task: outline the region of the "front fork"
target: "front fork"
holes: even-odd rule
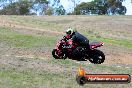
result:
[[[67,54],[63,52],[65,51],[62,50],[57,50],[57,54],[60,58],[65,60],[67,58]]]

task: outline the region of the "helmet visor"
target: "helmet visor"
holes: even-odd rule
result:
[[[70,35],[71,33],[71,31],[67,31],[66,34]]]

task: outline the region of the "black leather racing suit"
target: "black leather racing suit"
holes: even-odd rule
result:
[[[74,32],[72,35],[71,40],[72,38],[73,42],[80,44],[78,45],[84,47],[88,49],[90,49],[89,45],[89,41],[86,37],[81,34],[77,32]]]
[[[71,38],[73,42],[80,44],[79,45],[73,52],[73,54],[74,54],[76,58],[77,56],[80,61],[83,57],[80,56],[84,56],[86,52],[89,52],[90,50],[89,41],[86,37],[81,34],[77,32],[75,32],[73,33]],[[86,50],[82,50],[82,47],[86,48]],[[80,54],[80,52],[81,52],[81,53]]]

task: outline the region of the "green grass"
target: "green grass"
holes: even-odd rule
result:
[[[89,40],[93,40],[102,41],[102,42],[114,45],[121,46],[132,49],[132,41],[131,40],[123,39],[118,39],[114,38],[116,39],[112,38],[105,38],[101,36],[94,34],[92,34],[88,33],[90,34],[85,33],[83,33],[91,39]]]
[[[46,46],[53,46],[56,40],[56,37],[52,36],[48,36],[46,35],[42,36],[38,36],[25,34],[21,34],[13,31],[7,28],[0,28],[0,41],[4,41],[8,43],[9,45],[10,43],[13,47],[17,47],[22,48],[20,47],[29,48],[37,47]]]
[[[17,68],[9,66],[10,67],[5,67],[5,69],[1,70],[0,73],[0,88],[50,88],[84,88],[115,88],[119,87],[120,88],[130,88],[130,87],[132,84],[123,84],[125,85],[117,84],[97,84],[99,85],[91,84],[87,84],[83,86],[79,86],[76,81],[76,74],[74,74],[73,75],[72,70],[64,72],[65,73],[61,72],[57,73],[53,71],[45,71],[45,68],[33,68],[27,67],[23,69],[23,66],[21,70],[21,67]],[[94,70],[92,71],[96,72],[96,70],[106,71],[109,70],[113,72],[114,73],[125,73],[130,74],[129,71],[132,72],[127,70],[123,68],[118,69],[115,67],[106,66],[100,65],[96,65],[96,68],[90,69],[90,70]],[[78,69],[79,65],[71,60],[66,60],[67,63],[64,64],[62,63],[66,61],[63,60],[63,62],[61,61],[60,60],[54,61],[54,60],[50,63],[48,64],[53,64],[53,62],[55,62],[54,64],[59,64],[59,65],[63,64],[63,67],[68,66],[69,69],[73,68],[75,66],[76,69],[77,67]],[[88,65],[83,65],[84,70],[85,69],[88,68],[92,68],[92,64]],[[91,73],[90,72],[88,69],[87,73]],[[36,60],[38,59],[34,59],[34,61]],[[57,62],[59,63],[56,63]],[[118,72],[119,71],[121,72]]]
[[[7,19],[17,24],[18,23],[20,25],[24,25],[30,27],[28,26],[32,27],[36,27],[41,28],[45,30],[48,29],[48,30],[57,31],[62,31],[63,29],[64,28],[60,25],[58,24],[64,23],[60,21],[62,21],[67,22],[68,20],[69,19],[65,20],[58,20],[54,22],[54,19],[52,23],[52,21],[48,21],[48,18],[46,18],[42,17],[42,18],[35,16],[29,16],[31,17],[25,16],[10,16],[5,19]],[[27,35],[20,34],[13,36],[16,37],[14,36],[19,37],[15,39],[17,40],[19,39],[21,40],[22,38],[22,41],[18,41],[20,42],[14,45],[18,47],[21,46],[29,46],[33,47],[31,46],[36,46],[35,44],[37,43],[33,44],[35,42],[37,42],[38,44],[36,45],[39,45],[40,42],[40,46],[42,42],[43,43],[46,44],[46,43],[43,42],[47,41],[47,44],[48,44],[53,45],[52,43],[55,43],[55,38],[57,41],[57,38],[50,37],[50,34],[49,36],[37,37],[31,35]],[[81,32],[89,38],[91,39],[89,40],[94,40],[92,39],[99,41],[105,42],[106,43],[115,45],[120,46],[126,47],[127,48],[131,48],[132,50],[132,42],[131,40],[123,39],[109,38],[111,37],[107,38],[103,37],[92,31],[85,30],[87,31],[85,32],[83,32],[85,31],[80,29]],[[104,18],[105,20],[104,16],[100,16],[99,19],[99,21],[101,17],[101,19]],[[94,15],[92,18],[94,18],[94,21],[95,19]],[[56,23],[56,22],[60,22],[61,23]],[[89,18],[88,22],[90,20]],[[107,17],[106,19],[108,19]],[[66,22],[65,24],[67,24]],[[10,36],[12,36],[11,34]],[[72,23],[72,20],[71,21]],[[43,40],[44,39],[46,40]],[[53,39],[53,42],[52,41]],[[25,42],[26,41],[28,42]],[[24,42],[26,43],[23,43]]]
[[[66,76],[62,74],[51,73],[44,71],[38,72],[40,73],[31,70],[29,69],[26,71],[21,72],[8,70],[9,71],[0,72],[0,79],[1,77],[0,82],[1,88],[50,88],[48,87],[53,88],[74,88],[72,87],[76,88],[80,88],[80,87],[76,82],[74,77],[70,78],[66,78]]]
[[[51,59],[53,60],[49,60],[50,63],[55,64],[66,66],[76,67],[77,69],[81,64],[83,68],[84,66],[84,70],[86,68],[92,71],[96,72],[96,70],[101,70],[99,71],[103,70],[102,71],[108,70],[112,73],[116,73],[119,74],[117,73],[122,74],[127,74],[125,73],[130,74],[132,75],[132,70],[131,69],[127,69],[124,67],[119,68],[115,66],[110,66],[101,64],[97,65],[99,64],[84,64],[83,62],[79,62],[81,63],[79,64],[71,60],[66,60],[68,59],[64,60],[57,60]]]
[[[104,38],[100,37],[102,38],[97,38],[98,40],[108,43],[121,46],[129,48],[132,48],[132,41],[130,40],[126,40],[122,39],[122,40],[110,38]]]
[[[58,37],[50,36],[51,35],[47,36],[49,35],[38,36],[25,34],[21,34],[13,31],[8,28],[0,28],[0,41],[5,41],[12,44],[13,47],[25,47],[29,48],[34,47],[49,46],[54,46],[56,42],[57,38]],[[121,40],[110,38],[96,37],[95,35],[91,35],[90,38],[90,40],[95,40],[105,42],[105,43],[117,45],[129,48],[132,48],[132,41],[121,39],[123,40]],[[88,33],[87,35],[89,35]]]
[[[19,16],[12,16],[8,19],[10,20],[14,22],[15,22],[20,25],[24,25],[30,27],[28,26],[33,27],[37,28],[36,27],[38,28],[45,29],[51,29],[49,30],[53,29],[51,30],[55,31],[63,28],[61,26],[56,24],[57,23],[51,22],[49,22],[44,19],[40,19],[36,17],[38,16],[32,16],[28,17],[24,16],[26,17],[22,16],[17,17]]]

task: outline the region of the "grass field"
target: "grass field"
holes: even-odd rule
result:
[[[77,73],[77,70],[80,65],[81,64],[88,73],[103,74],[111,73],[120,74],[128,74],[132,75],[132,20],[132,16],[39,16],[41,17],[33,16],[0,16],[0,73],[0,88],[131,88],[132,83],[128,84],[96,84],[98,85],[92,84],[87,84],[83,86],[79,86],[76,82],[75,77]],[[95,65],[90,63],[89,61],[85,62],[80,62],[73,60],[65,59],[67,60],[56,60],[52,57],[51,52],[55,45],[58,40],[64,35],[64,30],[68,27],[76,28],[75,29],[83,34],[90,39],[90,41],[96,40],[105,42],[105,45],[99,49],[103,51],[106,55],[106,59],[104,63],[99,65]]]

